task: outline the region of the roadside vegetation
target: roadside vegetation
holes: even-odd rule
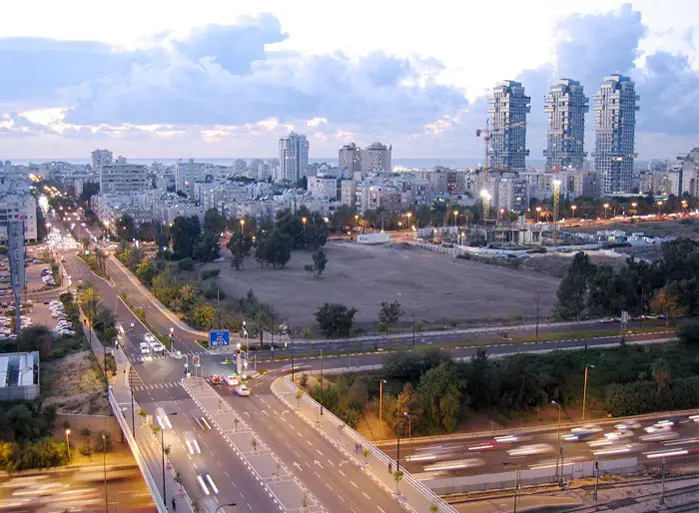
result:
[[[383,419],[386,428],[394,432],[398,429],[407,436],[407,413],[411,420],[412,433],[416,435],[432,435],[456,431],[473,416],[488,416],[499,425],[508,425],[520,416],[538,414],[554,401],[562,405],[566,415],[576,419],[582,403],[585,365],[589,365],[587,407],[589,418],[611,415],[616,417],[668,410],[699,408],[699,324],[691,323],[681,327],[681,343],[641,346],[624,345],[613,349],[594,349],[536,354],[524,354],[495,359],[490,358],[483,347],[467,362],[452,361],[446,352],[436,349],[395,352],[386,358],[383,371],[325,377],[325,386],[321,389],[316,376],[310,385],[306,376],[302,376],[301,383],[309,394],[355,428],[366,416],[379,417],[379,382],[384,378]]]
[[[664,243],[662,247],[662,257],[657,261],[650,263],[629,258],[623,267],[616,269],[608,265],[593,265],[587,255],[581,252],[575,255],[566,275],[561,282],[558,292],[558,301],[553,311],[561,319],[579,319],[590,316],[619,316],[623,310],[633,315],[642,315],[652,313],[665,316],[668,320],[699,314],[699,243],[691,239],[680,238],[673,241]]]

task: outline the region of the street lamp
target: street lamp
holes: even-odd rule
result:
[[[661,200],[657,201],[658,211],[658,216],[659,216],[661,212],[661,208],[663,204],[663,202],[664,201]]]
[[[411,441],[412,423],[412,421],[411,417],[407,411],[405,412],[403,412],[403,416],[405,416],[408,420],[408,430],[409,440],[408,444],[410,445]]]
[[[302,216],[302,220],[301,218],[303,225],[305,230],[305,227],[307,222],[307,218],[304,216],[303,218]]]
[[[245,223],[245,219],[240,219],[241,232],[245,231],[244,230]]]
[[[571,205],[572,215],[573,220],[575,217],[575,212],[577,208],[577,205]]]
[[[609,206],[610,206],[609,203],[605,203],[603,204],[604,210],[604,214],[606,220],[608,215],[609,214],[607,214]]]
[[[515,463],[509,462],[504,462],[503,464],[505,467],[514,468],[514,496],[513,513],[517,513],[517,506],[518,490],[519,482],[518,484],[519,476],[519,465]]]
[[[104,483],[105,491],[105,512],[108,512],[108,493],[107,480],[106,457],[107,452],[106,447],[106,434],[102,432],[101,438],[102,436],[103,462]]]
[[[170,327],[169,331],[169,335],[171,347],[170,349],[173,354],[175,354],[175,350],[174,341],[175,340],[174,335],[174,327]]]
[[[583,423],[585,422],[586,404],[587,389],[588,379],[588,372],[589,368],[594,368],[594,365],[585,365],[584,380],[583,404],[582,407],[582,419]]]
[[[560,404],[555,401],[551,401],[551,404],[557,405],[558,411],[557,434],[557,449],[556,456],[557,454],[556,465],[556,478],[560,485],[562,482],[562,468],[560,473],[559,471],[560,453],[561,445],[560,428],[562,408]]]
[[[228,507],[234,507],[238,504],[234,503],[230,503],[226,504],[223,504],[217,507],[217,508],[214,513],[218,513],[221,508]]]
[[[384,379],[380,379],[380,401],[379,416],[380,422],[382,422],[383,410],[383,384],[388,382]]]
[[[71,459],[70,445],[69,436],[71,432],[71,430],[70,429],[66,429],[65,431],[66,439],[67,453],[69,461],[70,463]]]
[[[457,210],[455,210],[453,214],[454,214],[454,226],[457,227],[458,223],[458,219],[459,211]]]
[[[637,210],[638,203],[636,202],[632,202],[631,204],[633,211],[634,215],[637,214]]]
[[[537,223],[540,222],[541,213],[542,211],[542,207],[538,206],[537,205],[536,209],[535,209],[537,213],[536,220]]]

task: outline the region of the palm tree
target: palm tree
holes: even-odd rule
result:
[[[105,273],[105,265],[106,255],[102,249],[98,247],[94,249],[94,254],[97,264],[98,269],[102,275]]]
[[[88,283],[80,290],[80,305],[91,325],[93,319],[96,314],[100,302],[100,298],[99,294],[92,284]]]

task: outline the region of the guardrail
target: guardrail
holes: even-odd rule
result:
[[[151,493],[157,509],[159,513],[168,513],[168,509],[163,503],[163,499],[146,463],[135,439],[132,434],[126,421],[121,411],[117,400],[110,386],[108,392],[109,403],[115,416],[130,447],[138,466]]]
[[[168,507],[164,503],[162,495],[149,469],[142,452],[135,439],[125,418],[114,393],[110,385],[108,389],[108,396],[110,405],[125,438],[130,446],[132,453],[148,487],[156,507],[159,513],[169,513]],[[183,510],[187,513],[193,513],[192,501],[185,489],[180,486],[179,496],[183,498],[185,503],[180,505],[187,507]],[[175,470],[167,457],[168,467],[173,475]],[[134,402],[134,410],[138,409],[138,403]]]

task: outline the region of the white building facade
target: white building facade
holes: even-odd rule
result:
[[[276,176],[274,177],[275,181],[283,181],[292,184],[294,184],[308,173],[309,150],[310,146],[309,142],[305,136],[292,132],[286,137],[279,139],[279,166]]]
[[[525,164],[529,151],[526,147],[526,118],[530,110],[530,97],[526,96],[524,88],[520,82],[507,80],[498,84],[493,91],[493,95],[490,100],[489,112],[491,127],[491,136],[489,148],[490,167],[496,169],[520,171],[525,169]]]
[[[584,151],[585,115],[589,110],[589,103],[579,82],[569,79],[561,79],[551,87],[549,94],[546,96],[544,110],[547,116],[547,144],[543,154],[546,159],[546,169],[550,171],[570,168],[581,169],[586,155]]]

